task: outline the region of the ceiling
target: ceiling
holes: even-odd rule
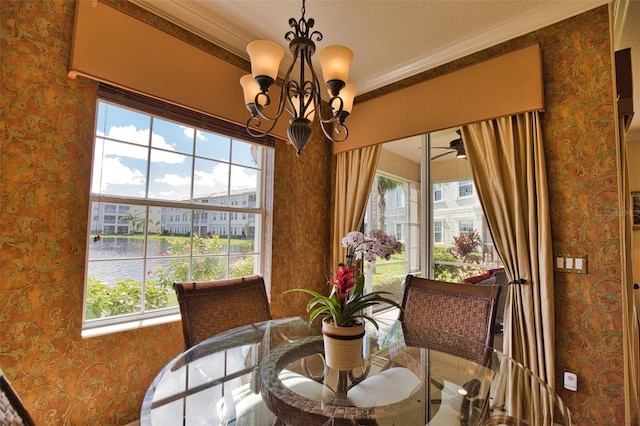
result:
[[[348,80],[357,86],[361,94],[565,19],[607,3],[607,0],[307,0],[305,18],[315,20],[314,30],[320,31],[325,38],[316,43],[317,49],[334,44],[346,45],[355,53]],[[128,0],[248,60],[246,45],[255,39],[265,39],[280,43],[286,53],[281,66],[282,76],[292,59],[284,35],[289,29],[288,18],[301,19],[302,0]],[[640,8],[635,0],[614,0],[614,42],[616,50],[631,47],[634,70],[634,102],[636,110],[640,104]],[[401,155],[415,158],[421,138],[413,138],[393,148],[393,144],[384,144]],[[458,137],[452,129],[434,138],[433,145],[448,146],[450,140]],[[640,136],[640,114],[635,114],[631,127],[631,134]]]

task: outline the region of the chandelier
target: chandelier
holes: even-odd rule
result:
[[[264,40],[252,41],[247,47],[251,62],[252,73],[243,76],[240,81],[243,89],[245,104],[251,115],[246,124],[247,131],[251,136],[261,137],[270,133],[286,109],[291,115],[287,135],[299,155],[311,137],[311,124],[317,114],[325,137],[334,142],[341,142],[348,138],[348,129],[344,123],[351,111],[357,87],[347,83],[349,68],[353,55],[348,47],[337,45],[328,46],[318,52],[323,77],[329,96],[328,104],[331,111],[323,114],[321,106],[321,89],[316,72],[313,67],[311,59],[315,52],[315,42],[322,41],[323,35],[318,31],[312,31],[315,22],[313,18],[305,19],[305,0],[302,0],[301,19],[289,18],[289,26],[294,29],[286,33],[284,38],[289,42],[289,49],[294,58],[285,75],[275,115],[269,115],[265,109],[270,103],[269,89],[273,86],[277,78],[279,66],[284,54],[283,49],[276,43]],[[290,75],[298,63],[297,77]],[[261,128],[263,121],[267,122],[268,129]]]

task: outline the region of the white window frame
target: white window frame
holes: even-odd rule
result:
[[[444,242],[444,221],[442,220],[434,220],[433,224],[434,234],[434,244],[443,244]],[[438,225],[440,226],[440,230],[438,232]]]
[[[85,316],[87,308],[86,302],[88,279],[89,252],[94,236],[91,230],[92,220],[95,215],[92,206],[97,202],[104,204],[113,204],[117,210],[113,215],[117,221],[118,211],[129,206],[138,206],[142,209],[153,207],[172,207],[190,210],[188,216],[193,217],[192,211],[223,211],[225,218],[227,212],[237,215],[237,213],[256,215],[256,222],[261,222],[254,226],[255,237],[254,241],[256,257],[254,264],[254,272],[263,275],[269,291],[271,241],[272,229],[274,152],[272,140],[267,140],[262,148],[261,164],[257,165],[260,170],[256,191],[257,200],[253,202],[251,207],[244,205],[236,205],[221,207],[212,203],[158,200],[141,197],[117,197],[91,193],[88,216],[88,237],[86,262],[85,289],[83,300],[82,337],[90,337],[167,322],[180,321],[179,306],[148,311],[144,311],[144,296],[140,302],[140,311],[135,313],[87,320]],[[99,95],[97,103],[114,104],[118,107],[127,109],[163,120],[168,119],[141,108],[135,108],[128,104],[119,104],[111,99]],[[223,137],[247,143],[256,143],[249,137],[237,137],[238,131]],[[208,126],[203,131],[225,135],[228,125],[222,127],[222,131],[214,125]],[[165,218],[167,228],[182,225],[172,223],[180,220],[180,215]],[[203,128],[188,122],[183,125],[196,129]],[[184,232],[193,229],[193,224],[182,227]],[[171,121],[182,124],[181,120],[170,117]],[[143,225],[146,243],[147,225]],[[130,228],[129,223],[122,223],[123,228]],[[109,90],[115,90],[101,84],[99,92],[104,86]],[[145,263],[148,258],[146,252],[143,257]],[[225,253],[227,257],[233,256],[233,253]],[[137,100],[142,96],[133,94]],[[231,225],[225,221],[224,228]],[[141,285],[144,294],[144,279]],[[206,118],[200,122],[206,124]],[[256,202],[263,204],[256,207]],[[213,224],[207,223],[213,229]],[[191,180],[195,179],[192,173]]]
[[[475,229],[474,226],[474,220],[472,219],[460,219],[459,218],[458,223],[459,234],[467,233],[471,230]],[[470,229],[463,230],[463,223],[465,224],[469,223],[472,225],[468,228]]]
[[[444,201],[444,184],[442,183],[434,183],[433,186],[433,201],[435,202],[439,202]]]
[[[473,180],[462,180],[458,182],[458,198],[466,198],[471,197],[474,195],[475,191]],[[464,193],[464,194],[461,193],[462,189],[467,187],[471,189],[466,190],[465,188]]]

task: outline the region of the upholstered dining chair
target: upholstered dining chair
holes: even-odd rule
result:
[[[185,348],[187,349],[214,335],[240,326],[272,319],[263,276],[257,275],[250,276],[213,281],[191,282],[175,282],[173,285],[176,292],[181,314]]]
[[[18,425],[32,426],[35,424],[29,414],[19,397],[1,370],[0,371],[0,425],[7,426],[20,426]]]
[[[453,353],[486,367],[491,360],[493,339],[498,300],[501,289],[499,285],[480,285],[455,283],[439,281],[407,275],[405,283],[402,305],[404,309],[399,316],[406,339],[416,344],[438,350],[430,356],[442,356],[442,352]],[[442,392],[443,400],[436,416],[432,420],[438,425],[444,415],[448,419],[444,424],[476,424],[475,421],[486,416],[488,398],[487,389],[483,389],[482,384],[475,381],[466,381],[465,377],[449,377],[457,388],[464,388],[465,392],[454,408],[447,411],[447,407],[453,407],[451,401],[445,401],[447,383],[445,371],[440,371],[442,377],[437,379],[438,374],[430,375],[430,385]]]
[[[409,275],[406,277],[402,305],[404,310],[400,312],[399,320],[402,324],[406,339],[418,342],[424,342],[444,350],[471,358],[477,357],[479,362],[485,357],[484,348],[493,346],[494,328],[499,294],[501,289],[499,285],[480,285],[444,282]],[[446,337],[440,332],[447,332]]]

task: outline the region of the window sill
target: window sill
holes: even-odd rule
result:
[[[181,316],[179,312],[167,315],[130,321],[116,324],[101,325],[89,328],[83,329],[81,333],[81,338],[89,338],[121,332],[135,330],[147,327],[159,325],[174,322],[181,321]]]

